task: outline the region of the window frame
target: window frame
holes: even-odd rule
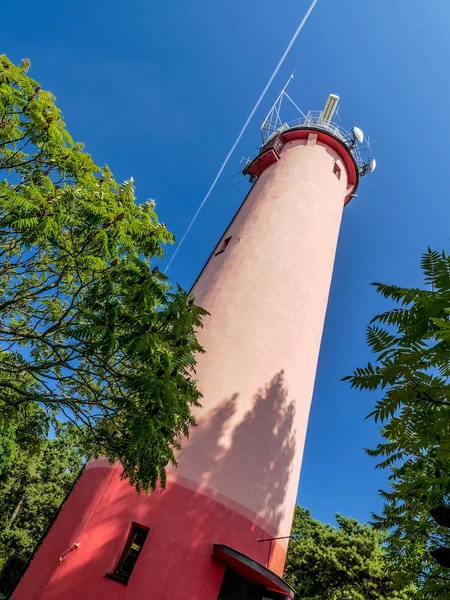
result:
[[[138,560],[148,536],[150,528],[135,522],[132,522],[124,547],[116,564],[112,573],[107,573],[106,577],[117,581],[123,584],[127,585],[135,569]],[[144,534],[144,537],[139,549],[135,562],[128,576],[124,575],[122,570],[126,560],[128,557],[134,541],[138,533]]]
[[[341,168],[337,162],[335,162],[333,168],[333,173],[340,181],[341,177],[342,170]]]
[[[221,243],[220,248],[214,255],[217,256],[224,252],[226,252],[225,251],[229,245],[233,236],[228,236],[228,237],[224,239]]]

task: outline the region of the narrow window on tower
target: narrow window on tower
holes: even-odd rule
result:
[[[220,245],[217,252],[215,252],[215,256],[216,256],[224,252],[229,244],[232,238],[232,236],[231,236],[227,238],[223,240],[223,241]]]
[[[107,577],[111,578],[126,584],[129,580],[148,534],[149,529],[133,523],[128,538],[121,556],[113,573],[108,573]]]
[[[337,163],[336,162],[334,163],[333,172],[340,181],[341,178],[341,169]]]

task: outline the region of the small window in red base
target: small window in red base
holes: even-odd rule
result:
[[[340,181],[341,178],[341,169],[337,163],[334,163],[333,172]]]
[[[232,238],[232,236],[229,237],[223,240],[223,242],[221,243],[217,252],[215,252],[215,256],[216,256],[224,252],[229,244]]]
[[[126,584],[128,581],[135,567],[138,558],[148,534],[149,529],[133,523],[131,529],[130,533],[121,556],[113,573],[108,573],[107,577],[111,578]]]

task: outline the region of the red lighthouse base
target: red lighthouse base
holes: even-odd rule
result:
[[[114,467],[101,460],[86,469],[58,516],[53,526],[13,594],[13,600],[91,600],[148,600],[221,600],[221,590],[226,568],[274,593],[268,593],[267,598],[292,598],[291,590],[280,577],[284,565],[285,547],[274,541],[269,559],[267,543],[257,543],[273,536],[271,529],[255,524],[256,515],[245,514],[244,508],[207,489],[194,489],[194,484],[181,478],[168,480],[166,490],[156,492],[150,496],[139,494],[126,481],[120,480],[120,467]],[[114,572],[129,534],[132,522],[150,530],[128,583],[110,579],[106,575]],[[265,566],[270,559],[270,570]]]

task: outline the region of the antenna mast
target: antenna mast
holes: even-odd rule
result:
[[[287,98],[299,113],[306,119],[306,116],[286,92],[287,88],[294,77],[295,70],[289,78],[266,117],[260,129],[262,138],[263,146],[267,141],[268,139],[274,132],[281,133],[287,126],[282,120],[280,115],[282,103],[284,98]]]

